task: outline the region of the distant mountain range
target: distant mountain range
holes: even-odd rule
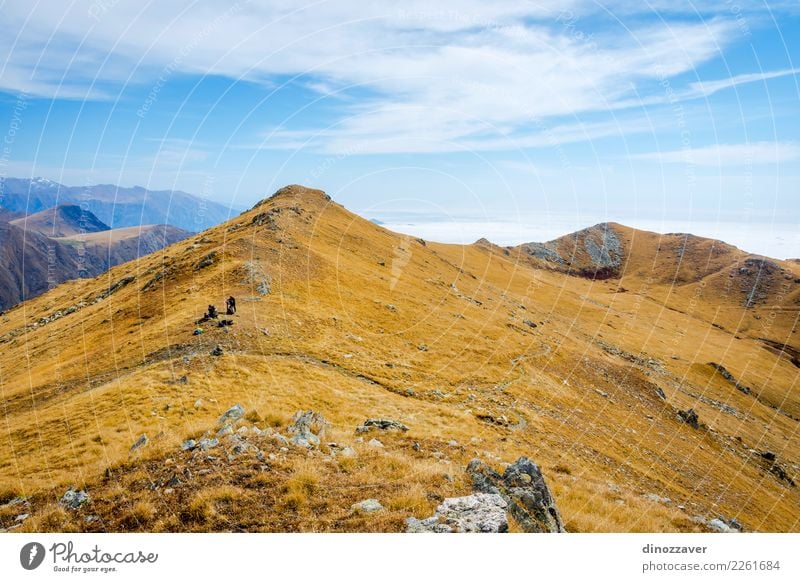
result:
[[[153,191],[137,186],[126,188],[114,185],[68,186],[39,177],[31,179],[8,178],[4,180],[0,206],[7,211],[28,215],[66,204],[75,204],[95,215],[98,219],[112,228],[157,224],[169,224],[190,232],[198,232],[217,225],[238,213],[227,206],[181,191]],[[0,220],[4,211],[0,210]]]
[[[73,204],[59,206],[21,217],[11,212],[0,214],[0,310],[5,310],[21,301],[33,298],[70,279],[94,277],[114,266],[144,256],[190,236],[191,232],[169,225],[149,225],[111,229],[91,212]]]

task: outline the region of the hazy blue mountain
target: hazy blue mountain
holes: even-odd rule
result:
[[[239,212],[224,205],[181,191],[151,191],[139,186],[126,188],[113,185],[67,186],[42,178],[25,179],[5,178],[0,205],[9,211],[28,215],[65,204],[78,204],[95,215],[98,219],[112,228],[157,224],[169,224],[190,232],[198,232],[221,223]]]

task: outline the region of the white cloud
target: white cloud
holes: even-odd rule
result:
[[[638,154],[629,157],[636,160],[653,161],[668,164],[681,164],[703,166],[738,166],[743,167],[755,165],[775,164],[800,159],[800,146],[789,143],[777,142],[754,142],[742,144],[720,144],[697,148]]]
[[[219,75],[258,82],[274,81],[277,76],[303,77],[304,84],[326,96],[332,91],[368,93],[358,101],[343,99],[335,126],[303,135],[283,130],[271,135],[264,147],[289,147],[303,143],[317,151],[418,152],[529,147],[552,142],[552,133],[560,133],[560,142],[641,129],[641,124],[614,121],[597,135],[575,121],[554,123],[551,133],[542,131],[542,120],[568,118],[587,113],[612,113],[628,106],[640,82],[679,75],[715,57],[736,33],[735,22],[711,15],[703,21],[663,20],[591,35],[582,31],[585,22],[566,18],[586,17],[600,9],[588,0],[544,0],[539,2],[462,0],[439,1],[433,9],[429,0],[354,2],[317,2],[301,6],[291,0],[241,1],[220,12],[218,2],[199,0],[188,7],[175,4],[79,0],[64,5],[17,3],[3,6],[5,28],[17,33],[0,36],[0,88],[11,91],[23,89],[37,95],[79,98],[115,97],[109,84],[150,83],[160,76],[170,77],[177,72]],[[632,10],[612,2],[611,9],[627,14]],[[675,3],[664,3],[665,12]]]
[[[719,91],[726,89],[735,87],[739,85],[797,74],[800,69],[789,69],[737,75],[729,78],[709,81],[703,81],[695,82],[690,84],[690,90],[695,96],[702,97],[709,96]]]

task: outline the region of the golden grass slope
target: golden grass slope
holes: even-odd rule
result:
[[[4,416],[0,454],[0,493],[30,495],[31,516],[20,530],[186,531],[398,531],[406,516],[427,517],[442,497],[469,493],[464,467],[475,456],[497,466],[525,454],[541,464],[569,531],[702,531],[702,521],[722,515],[742,522],[751,531],[800,531],[800,493],[770,470],[759,453],[772,450],[790,477],[798,480],[800,396],[796,363],[799,265],[770,259],[769,282],[755,306],[742,303],[748,255],[718,242],[656,235],[612,225],[625,242],[621,278],[594,280],[567,275],[518,252],[485,244],[444,246],[393,233],[344,210],[320,192],[293,185],[227,223],[93,279],[67,283],[6,313],[0,320],[0,393]],[[245,426],[283,432],[296,410],[317,410],[333,423],[332,442],[358,450],[356,459],[331,455],[326,442],[319,452],[282,448],[264,435],[261,449],[276,456],[266,461],[220,455],[202,471],[178,444],[213,428],[220,414],[237,402],[250,412]],[[381,435],[383,450],[359,443],[353,429],[369,416],[395,418],[412,428],[402,435]],[[203,326],[204,334],[192,335],[209,302],[221,307],[229,294],[239,299],[233,327]],[[55,503],[69,485],[86,487],[93,501],[78,513],[60,510]],[[388,509],[383,514],[353,516],[350,504],[375,497]],[[172,466],[191,473],[167,494],[160,481]],[[677,419],[677,411],[694,407],[704,427],[695,429]],[[708,362],[724,365],[749,395],[714,371]],[[151,442],[137,453],[128,452],[133,441],[146,432]],[[0,510],[0,528],[12,525],[14,510]],[[677,244],[684,250],[677,265],[674,256]],[[671,502],[650,501],[652,492]],[[225,354],[210,355],[218,344]]]

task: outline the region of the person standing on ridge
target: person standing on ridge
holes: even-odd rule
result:
[[[232,315],[236,313],[236,302],[235,297],[231,296],[227,299],[226,304],[226,314],[228,315]]]

